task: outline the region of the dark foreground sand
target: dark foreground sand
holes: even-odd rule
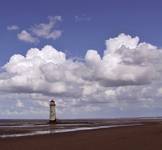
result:
[[[52,135],[46,135],[26,137],[12,138],[0,139],[0,150],[162,150],[162,123],[146,123],[142,126],[124,127],[113,128],[107,129],[102,129],[87,131],[80,131],[68,133],[63,133]]]

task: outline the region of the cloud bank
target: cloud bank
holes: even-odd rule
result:
[[[112,108],[116,107],[122,109],[130,104],[134,103],[135,105],[139,104],[144,107],[157,106],[155,99],[161,98],[161,77],[160,75],[162,71],[162,50],[151,44],[143,42],[139,42],[139,37],[132,37],[123,33],[106,41],[106,49],[101,57],[96,50],[88,50],[83,61],[75,60],[71,58],[67,58],[65,53],[49,45],[44,46],[42,49],[32,48],[28,50],[25,56],[19,54],[13,55],[3,67],[3,71],[0,75],[0,91],[3,93],[17,94],[25,96],[30,95],[32,98],[37,100],[35,102],[41,106],[48,107],[48,97],[56,97],[58,105],[62,110],[76,108],[84,109],[87,111],[98,111],[102,108],[100,104],[106,104],[108,108]],[[38,36],[46,37],[47,35],[40,31],[43,25],[39,26],[34,26],[33,31]],[[17,106],[24,108],[24,104],[19,101],[20,97],[17,101]],[[37,94],[36,98],[32,97]]]

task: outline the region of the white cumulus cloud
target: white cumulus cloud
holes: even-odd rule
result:
[[[12,90],[19,92],[43,92],[49,94],[59,94],[76,95],[80,96],[85,86],[89,87],[95,84],[99,84],[100,86],[107,87],[130,85],[142,85],[150,83],[156,79],[160,76],[161,64],[162,63],[160,58],[162,54],[160,50],[156,48],[156,47],[146,43],[139,43],[139,37],[132,38],[130,35],[120,34],[119,36],[113,39],[106,41],[107,49],[106,49],[103,57],[100,56],[97,51],[93,50],[88,50],[85,56],[85,62],[75,61],[66,58],[66,54],[48,45],[41,49],[33,48],[27,51],[26,57],[18,54],[12,56],[9,61],[4,67],[9,77],[4,80],[0,80],[0,85],[2,85],[3,89]]]
[[[17,34],[18,39],[24,41],[25,42],[34,43],[38,42],[38,39],[37,38],[32,36],[28,31],[24,30],[21,31],[21,32]]]
[[[24,105],[21,100],[17,100],[16,105],[16,107],[20,108],[24,107]]]
[[[60,37],[61,37],[62,33],[62,30],[58,29],[56,25],[60,22],[62,21],[62,17],[60,16],[51,16],[53,17],[48,17],[48,23],[43,23],[32,25],[29,29],[23,30],[19,33],[17,35],[18,39],[23,41],[26,42],[32,43],[36,43],[41,39],[52,39],[54,40]]]
[[[87,110],[100,111],[100,104],[106,104],[105,106],[112,108],[120,108],[122,111],[129,103],[133,103],[136,105],[141,104],[145,107],[158,105],[154,99],[157,99],[162,96],[160,93],[161,86],[162,60],[161,61],[162,54],[162,50],[148,43],[139,43],[139,37],[131,37],[130,35],[120,34],[119,36],[106,40],[106,49],[101,57],[96,50],[88,50],[83,61],[75,60],[75,61],[71,58],[66,58],[66,54],[60,50],[58,50],[49,45],[44,46],[42,49],[32,48],[28,50],[25,56],[18,54],[13,55],[3,67],[3,71],[0,75],[0,91],[4,93],[16,93],[28,95],[32,95],[30,99],[37,99],[39,105],[47,107],[47,102],[44,102],[44,97],[46,99],[53,96],[57,98],[58,107],[64,110],[75,108],[79,109],[86,105]],[[33,94],[42,95],[38,97],[33,98]],[[45,34],[42,33],[41,36]]]
[[[39,37],[48,39],[52,38],[50,39],[56,39],[60,37],[62,33],[62,31],[60,30],[55,29],[55,25],[59,22],[62,21],[62,17],[60,16],[57,16],[53,17],[49,17],[49,22],[47,23],[42,23],[35,25],[31,28],[32,33],[36,36]]]

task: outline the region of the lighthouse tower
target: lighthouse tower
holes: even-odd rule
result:
[[[55,108],[56,104],[55,106],[55,102],[56,101],[52,100],[50,102],[50,112],[49,119],[49,123],[52,124],[56,123],[56,113]]]

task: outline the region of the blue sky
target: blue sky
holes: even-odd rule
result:
[[[162,115],[162,81],[160,77],[162,68],[162,63],[161,59],[162,53],[162,12],[161,14],[162,2],[159,0],[78,0],[30,0],[26,1],[18,0],[0,0],[0,64],[1,68],[0,75],[0,118],[48,118],[48,100],[55,96],[56,99],[58,116],[63,118],[92,117],[102,118],[113,117],[148,116],[158,116]],[[35,47],[36,49],[28,50]]]
[[[156,1],[147,1],[145,0],[141,1],[123,0],[119,1],[115,0],[87,1],[71,0],[67,2],[64,0],[46,0],[26,1],[16,0],[12,1],[6,0],[4,1],[2,0],[0,7],[0,23],[1,32],[0,36],[1,42],[0,49],[1,53],[0,58],[0,65],[4,64],[8,60],[10,56],[16,53],[24,54],[28,48],[33,47],[41,47],[45,44],[51,44],[58,48],[64,50],[69,51],[70,55],[75,56],[83,57],[85,54],[87,49],[97,49],[101,54],[105,48],[103,41],[108,38],[118,35],[120,33],[125,33],[129,34],[133,36],[135,35],[139,36],[142,41],[146,41],[155,45],[161,46],[162,33],[161,35],[162,18],[161,11],[162,3],[160,0]],[[19,41],[16,37],[16,32],[10,32],[6,30],[6,27],[10,25],[18,25],[22,29],[30,28],[29,27],[34,24],[38,24],[42,22],[47,22],[47,16],[55,16],[57,15],[62,16],[63,21],[58,25],[63,32],[62,36],[56,40],[43,40],[38,44],[31,44]],[[75,16],[85,18],[77,22],[75,20]],[[88,21],[86,18],[90,18]]]

